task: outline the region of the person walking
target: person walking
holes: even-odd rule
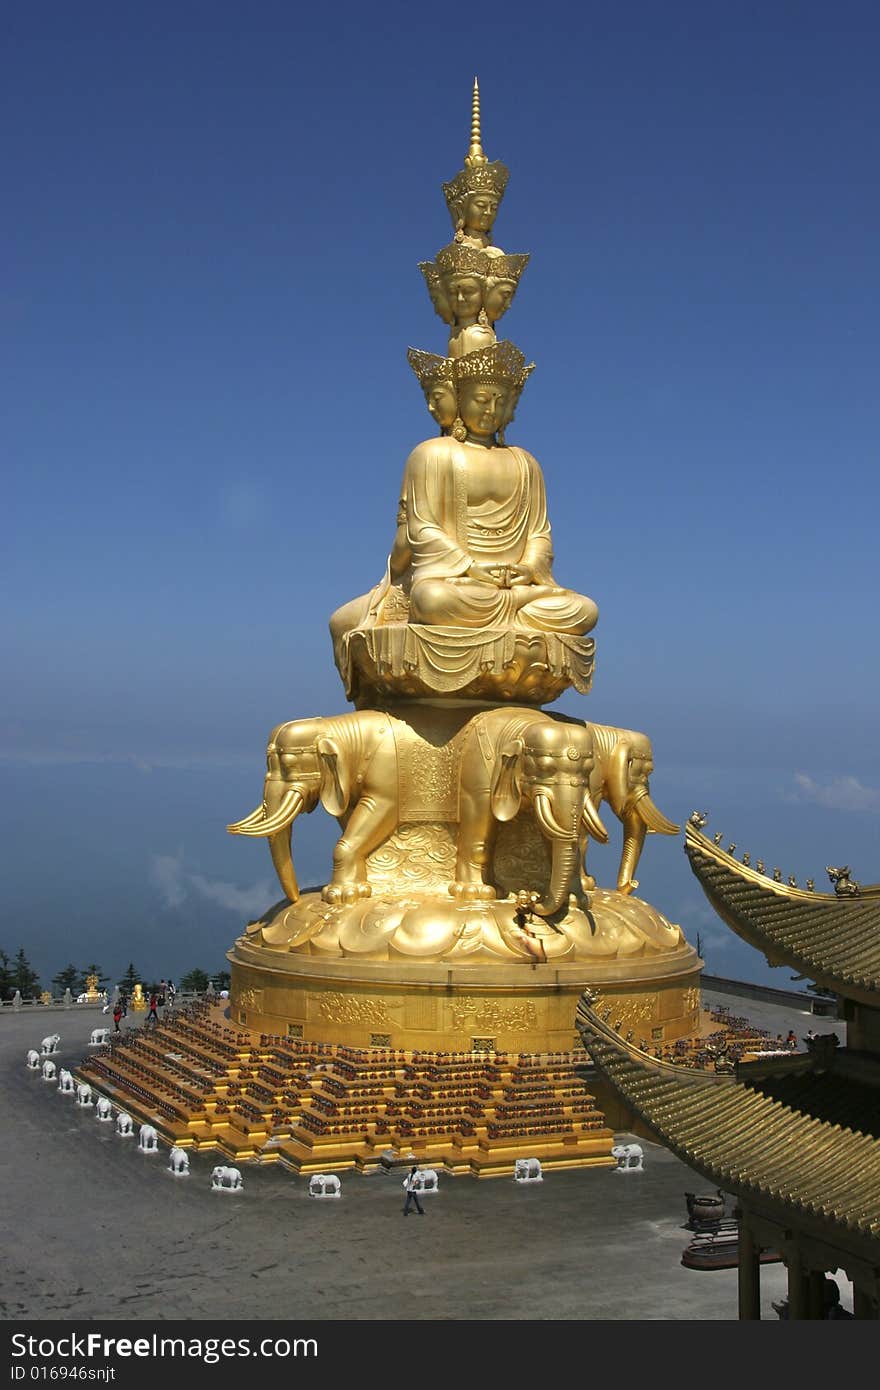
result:
[[[117,1034],[121,1031],[120,1026],[120,1022],[123,1016],[123,1013],[121,1000],[117,999],[113,1009],[114,1030]]]
[[[418,1172],[417,1166],[413,1165],[403,1184],[406,1193],[406,1197],[403,1212],[404,1215],[409,1214],[410,1203],[414,1201],[418,1214],[425,1214],[421,1205],[416,1182],[416,1176]]]
[[[153,1022],[157,1025],[159,1021],[158,1012],[158,997],[156,993],[152,991],[149,1001],[149,1011],[145,1023]]]
[[[166,996],[169,1009],[173,1009],[175,1001],[176,989],[172,980],[168,979],[167,983]]]

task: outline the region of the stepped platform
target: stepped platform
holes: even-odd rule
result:
[[[358,1168],[362,1171],[408,1161],[483,1177],[510,1175],[518,1157],[536,1157],[547,1167],[614,1166],[612,1133],[579,1071],[586,1059],[581,1050],[539,1054],[498,1052],[468,1053],[353,1047],[266,1034],[254,1035],[228,1025],[222,1006],[201,1002],[180,1009],[157,1024],[131,1031],[83,1060],[75,1074],[141,1122],[153,1124],[167,1143],[197,1150],[213,1150],[235,1161],[278,1162],[301,1174]]]

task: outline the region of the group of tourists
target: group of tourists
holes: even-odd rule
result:
[[[173,981],[162,979],[159,985],[151,990],[148,999],[148,1010],[144,1024],[151,1023],[157,1024],[160,1020],[159,1010],[167,1007],[173,1008],[177,991]],[[127,1017],[130,1002],[125,990],[119,987],[112,1006],[112,1013],[115,1033],[120,1033],[122,1020]],[[140,991],[139,985],[135,993]]]

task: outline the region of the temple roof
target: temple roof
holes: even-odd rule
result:
[[[626,1104],[664,1145],[723,1189],[786,1213],[828,1222],[852,1237],[880,1240],[880,1069],[872,1058],[827,1048],[814,1055],[800,1054],[771,1066],[740,1065],[735,1076],[707,1074],[654,1060],[622,1040],[583,997],[578,1007],[577,1026],[587,1051]]]
[[[880,895],[874,887],[858,896],[839,896],[805,891],[778,883],[735,860],[688,822],[685,849],[694,872],[714,909],[741,938],[764,953],[770,965],[789,965],[818,984],[848,998],[880,1008]]]

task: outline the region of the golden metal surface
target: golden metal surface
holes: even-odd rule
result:
[[[398,492],[395,536],[379,583],[332,614],[333,653],[354,712],[280,723],[269,736],[262,800],[252,812],[228,827],[231,833],[266,839],[286,899],[250,926],[231,951],[233,1008],[248,1027],[290,1026],[363,1043],[373,1033],[407,1039],[507,1035],[505,1046],[527,1046],[532,1034],[547,1048],[572,1035],[574,996],[593,977],[626,997],[631,1018],[685,1033],[699,962],[678,928],[635,894],[637,863],[647,832],[678,833],[649,797],[652,747],[644,733],[577,720],[541,709],[571,686],[586,695],[592,679],[598,609],[592,599],[556,581],[544,476],[535,455],[504,440],[533,365],[512,342],[496,339],[495,324],[509,308],[529,257],[504,254],[491,239],[509,171],[483,152],[479,92],[474,82],[469,149],[460,172],[443,187],[456,235],[422,270],[434,308],[450,332],[445,355],[410,348],[408,358],[440,434],[411,450]],[[295,819],[319,803],[341,826],[325,887],[301,894],[290,840]],[[604,803],[622,825],[622,842],[614,887],[598,887],[584,864],[591,838],[606,841],[612,828],[599,813]]]

